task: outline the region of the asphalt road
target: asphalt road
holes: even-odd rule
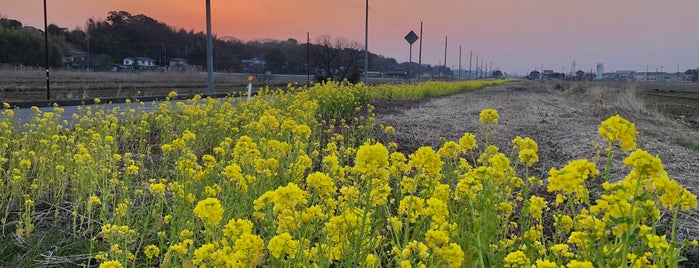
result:
[[[153,110],[154,100],[149,102],[143,102],[143,105],[139,102],[123,103],[115,103],[82,105],[62,106],[58,106],[65,110],[60,118],[68,120],[70,126],[72,125],[74,120],[72,117],[73,114],[80,114],[85,111],[80,111],[77,107],[92,107],[93,111],[101,109],[108,113],[115,107],[118,107],[121,112],[130,109],[134,109],[138,112],[147,112]],[[32,108],[20,108],[14,109],[15,115],[20,125],[30,122],[35,117],[36,113]],[[42,107],[38,108],[41,112],[54,112],[54,107]]]

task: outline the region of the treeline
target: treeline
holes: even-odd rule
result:
[[[74,51],[89,52],[89,67],[98,70],[111,68],[113,64],[121,64],[125,57],[149,57],[159,66],[166,66],[170,58],[183,58],[190,65],[206,67],[206,33],[174,28],[142,14],[133,15],[125,11],[110,11],[105,20],[88,19],[86,28],[69,30],[52,24],[48,28],[50,47],[50,65],[54,67],[64,66],[60,59]],[[328,36],[319,36],[308,48],[306,43],[291,38],[285,41],[275,40],[258,40],[245,42],[235,39],[223,40],[217,37],[213,38],[213,51],[214,67],[215,71],[240,72],[269,72],[277,74],[305,74],[309,68],[316,77],[355,80],[363,68],[364,57],[363,47],[340,38],[333,39]],[[0,26],[0,63],[18,65],[39,66],[43,65],[43,32],[32,27],[23,27],[19,21],[2,18]],[[406,71],[407,63],[399,64],[395,59],[369,53],[369,71],[384,73],[395,73],[400,70]],[[425,73],[435,72],[430,65],[424,65],[422,69]],[[440,70],[440,72],[451,73],[451,70]],[[311,67],[307,68],[309,59]],[[418,69],[414,64],[413,70]]]
[[[0,63],[14,65],[37,66],[45,66],[45,56],[44,33],[36,28],[28,27],[23,27],[22,23],[16,20],[0,18]],[[61,36],[51,34],[48,39],[49,51],[49,66],[60,66],[65,48],[65,39]]]

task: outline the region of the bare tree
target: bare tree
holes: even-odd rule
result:
[[[316,69],[316,80],[321,81],[331,78],[335,81],[340,81],[347,80],[353,83],[358,82],[361,77],[361,71],[359,68],[363,58],[363,54],[361,49],[361,45],[357,42],[351,42],[341,37],[333,38],[328,35],[321,35],[316,40],[317,44],[312,46],[310,57],[311,63]]]

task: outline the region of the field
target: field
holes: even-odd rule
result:
[[[164,96],[173,91],[177,92],[182,95],[190,95],[206,93],[207,89],[207,74],[196,72],[93,72],[71,71],[52,71],[50,75],[50,83],[51,99],[55,101],[66,100],[90,100],[96,98],[134,98],[160,96]],[[33,69],[27,70],[21,69],[13,70],[7,69],[0,69],[1,82],[0,87],[0,102],[37,101],[46,99],[46,80],[44,71]],[[247,91],[248,79],[249,74],[214,73],[214,87],[217,93],[233,93]],[[286,87],[288,83],[304,85],[308,82],[308,77],[304,75],[258,75],[253,82],[254,86]],[[393,79],[372,78],[371,83],[401,82],[399,80]]]
[[[75,115],[63,114],[59,106],[52,112],[38,112],[32,122],[19,126],[9,103],[2,112],[0,142],[0,225],[0,265],[39,266],[98,265],[102,267],[280,266],[357,267],[626,267],[699,265],[697,246],[697,132],[687,121],[649,108],[633,87],[574,86],[506,81],[470,81],[371,86],[329,83],[305,87],[288,86],[281,90],[264,91],[250,100],[231,98],[160,102],[152,112],[140,113],[132,109],[102,109],[100,105],[88,105]],[[77,123],[70,126],[63,119],[69,117]]]

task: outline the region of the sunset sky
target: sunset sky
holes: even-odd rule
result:
[[[648,64],[650,70],[678,71],[699,67],[699,0],[473,0],[369,0],[369,51],[394,58],[400,62],[409,60],[409,46],[403,38],[411,29],[419,34],[420,22],[424,22],[423,45],[423,63],[435,65],[444,63],[444,37],[448,35],[447,66],[458,69],[459,45],[463,48],[462,67],[468,69],[469,51],[507,72],[523,73],[540,68],[569,72],[572,62],[576,61],[576,69],[588,71],[598,63],[604,63],[605,71],[628,70],[645,71]],[[365,0],[212,0],[212,30],[218,37],[234,37],[241,40],[270,39],[284,40],[291,38],[304,42],[309,31],[313,42],[314,37],[325,34],[364,43]],[[205,1],[181,0],[48,0],[48,22],[70,28],[83,27],[88,18],[104,19],[110,10],[124,10],[134,15],[143,14],[177,28],[205,31]],[[43,0],[1,0],[0,16],[18,20],[27,25],[43,28]],[[413,47],[413,60],[417,63],[419,41]]]

